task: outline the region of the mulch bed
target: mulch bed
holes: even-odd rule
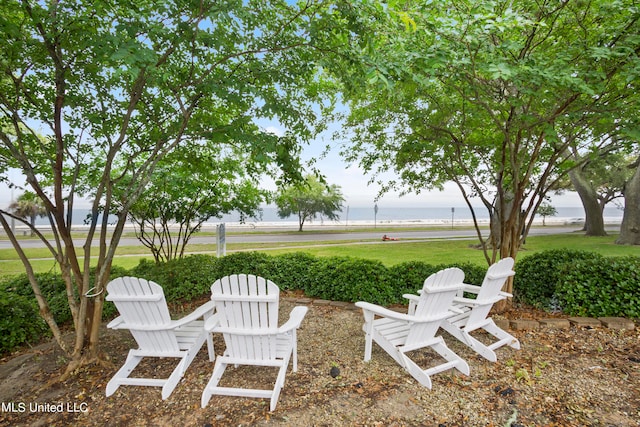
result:
[[[538,329],[531,331],[511,331],[521,342],[522,350],[498,349],[498,363],[487,362],[443,332],[447,344],[470,364],[470,377],[449,371],[432,376],[433,388],[429,390],[421,386],[375,344],[371,363],[363,363],[364,341],[361,312],[340,307],[312,305],[299,333],[299,371],[289,372],[276,410],[270,413],[268,402],[262,399],[213,396],[207,408],[200,408],[201,393],[211,374],[213,366],[203,348],[171,396],[163,402],[158,388],[123,386],[111,397],[105,397],[105,385],[122,363],[134,342],[126,331],[104,331],[102,339],[103,348],[113,367],[86,366],[66,381],[47,388],[41,386],[61,373],[67,360],[52,342],[21,351],[1,359],[0,374],[0,426],[177,426],[275,425],[420,426],[640,426],[640,330],[620,331],[603,328]],[[235,370],[227,380],[235,385],[268,380],[272,372],[243,368]],[[141,368],[144,374],[153,375],[172,368],[163,362],[152,361]],[[534,310],[519,310],[506,315],[526,318],[549,317]],[[285,321],[295,299],[282,299],[281,323]],[[420,358],[428,364],[433,355],[426,352]],[[225,345],[216,337],[216,349],[219,353]]]

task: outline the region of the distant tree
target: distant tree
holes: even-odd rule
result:
[[[537,214],[543,217],[543,226],[546,226],[546,217],[549,216],[554,216],[558,213],[557,212],[556,208],[551,205],[547,203],[542,203],[538,208],[536,212],[537,212]]]
[[[181,148],[167,155],[157,166],[146,189],[130,209],[129,216],[135,227],[136,235],[143,245],[150,249],[156,262],[160,262],[183,257],[187,245],[194,234],[200,230],[203,223],[213,217],[218,217],[233,212],[239,212],[244,217],[257,217],[260,211],[259,206],[265,199],[269,192],[258,188],[259,166],[256,162],[236,151],[221,149],[219,145],[203,143],[195,146]]]
[[[28,224],[31,230],[31,236],[34,236],[35,221],[38,216],[46,216],[47,212],[42,202],[34,192],[25,191],[18,199],[9,206],[9,209],[17,219],[29,220]]]
[[[624,191],[625,207],[619,236],[615,244],[640,245],[640,157],[638,157],[634,163],[628,167],[633,172],[631,176],[625,184]]]
[[[293,215],[298,216],[299,228],[299,232],[303,231],[303,227],[305,222],[310,219],[314,219],[319,215],[323,215],[332,220],[339,219],[337,212],[341,210],[344,199],[342,195],[340,187],[336,185],[328,185],[319,181],[314,175],[306,175],[304,182],[288,186],[280,190],[275,200],[278,210],[278,214],[280,218],[286,218]]]
[[[631,176],[633,171],[626,166],[631,162],[627,153],[623,151],[619,151],[611,153],[604,153],[597,156],[569,172],[570,185],[579,195],[585,211],[585,223],[584,230],[588,236],[603,236],[607,234],[604,227],[604,209],[607,204],[616,199],[621,197],[625,183]]]

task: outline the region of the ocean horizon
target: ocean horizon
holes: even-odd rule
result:
[[[355,225],[359,223],[367,224],[406,223],[450,224],[454,222],[467,223],[472,221],[473,217],[468,207],[392,207],[378,206],[377,214],[373,207],[345,207],[339,214],[339,219],[334,221],[320,216],[312,221],[307,221],[306,224],[313,225]],[[256,218],[250,217],[244,219],[244,223],[255,226],[266,225],[278,225],[297,224],[297,215],[281,219],[277,214],[277,208],[272,206],[264,206],[262,210],[262,215]],[[546,223],[556,223],[577,222],[584,219],[585,214],[583,207],[556,207],[557,215],[546,217]],[[210,225],[224,223],[242,225],[240,213],[231,213],[218,218],[213,216],[206,223]],[[604,211],[605,222],[621,222],[624,211],[614,206],[607,206]],[[86,224],[86,219],[90,213],[90,209],[76,209],[73,213],[72,224],[80,226]],[[474,208],[478,222],[488,222],[489,216],[485,208]],[[48,225],[46,218],[39,217],[36,221],[36,225]],[[542,221],[542,217],[536,214],[536,220]],[[110,223],[116,222],[114,217]]]

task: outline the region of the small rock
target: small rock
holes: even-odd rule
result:
[[[501,391],[500,393],[502,396],[506,396],[511,395],[515,392],[514,391],[511,387],[507,387],[507,388]]]
[[[340,370],[337,366],[333,366],[330,371],[330,375],[334,378],[340,376]]]

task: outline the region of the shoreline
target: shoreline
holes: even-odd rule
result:
[[[419,228],[423,227],[446,228],[474,228],[473,219],[457,219],[453,220],[440,218],[441,219],[423,219],[373,220],[326,221],[318,220],[306,222],[302,229],[306,231],[350,231],[355,228]],[[243,223],[238,221],[230,222],[206,222],[202,224],[200,232],[215,232],[220,224],[224,224],[226,232],[287,231],[298,231],[298,221],[247,221]],[[533,227],[551,227],[570,226],[583,227],[585,218],[547,217],[543,222],[542,218],[535,218],[532,224]],[[614,217],[604,217],[604,223],[606,227],[617,227],[621,225],[622,218]],[[26,225],[15,225],[15,236],[27,235],[30,231]],[[72,231],[86,231],[90,226],[83,224],[72,225]],[[489,218],[482,218],[477,221],[480,227],[489,227]],[[134,224],[126,223],[124,233],[134,232]],[[48,225],[39,225],[36,227],[44,232],[51,230]],[[0,228],[0,239],[6,239],[6,232]],[[112,228],[111,224],[108,228]]]
[[[431,219],[403,219],[399,220],[380,220],[320,221],[305,222],[303,230],[337,230],[349,228],[365,228],[388,227],[401,228],[424,227],[453,228],[474,228],[474,223],[472,219]],[[298,228],[298,221],[261,221],[240,223],[240,222],[224,222],[226,230],[241,231],[252,231],[264,229],[277,229],[282,230]],[[550,227],[575,225],[580,227],[584,226],[584,218],[548,218],[544,221],[540,218],[534,219],[532,226],[539,227],[546,226]],[[613,217],[604,217],[604,224],[609,227],[621,225],[621,218]],[[215,229],[221,223],[207,222],[202,225],[202,229]],[[489,226],[489,218],[482,218],[477,221],[479,226]]]

